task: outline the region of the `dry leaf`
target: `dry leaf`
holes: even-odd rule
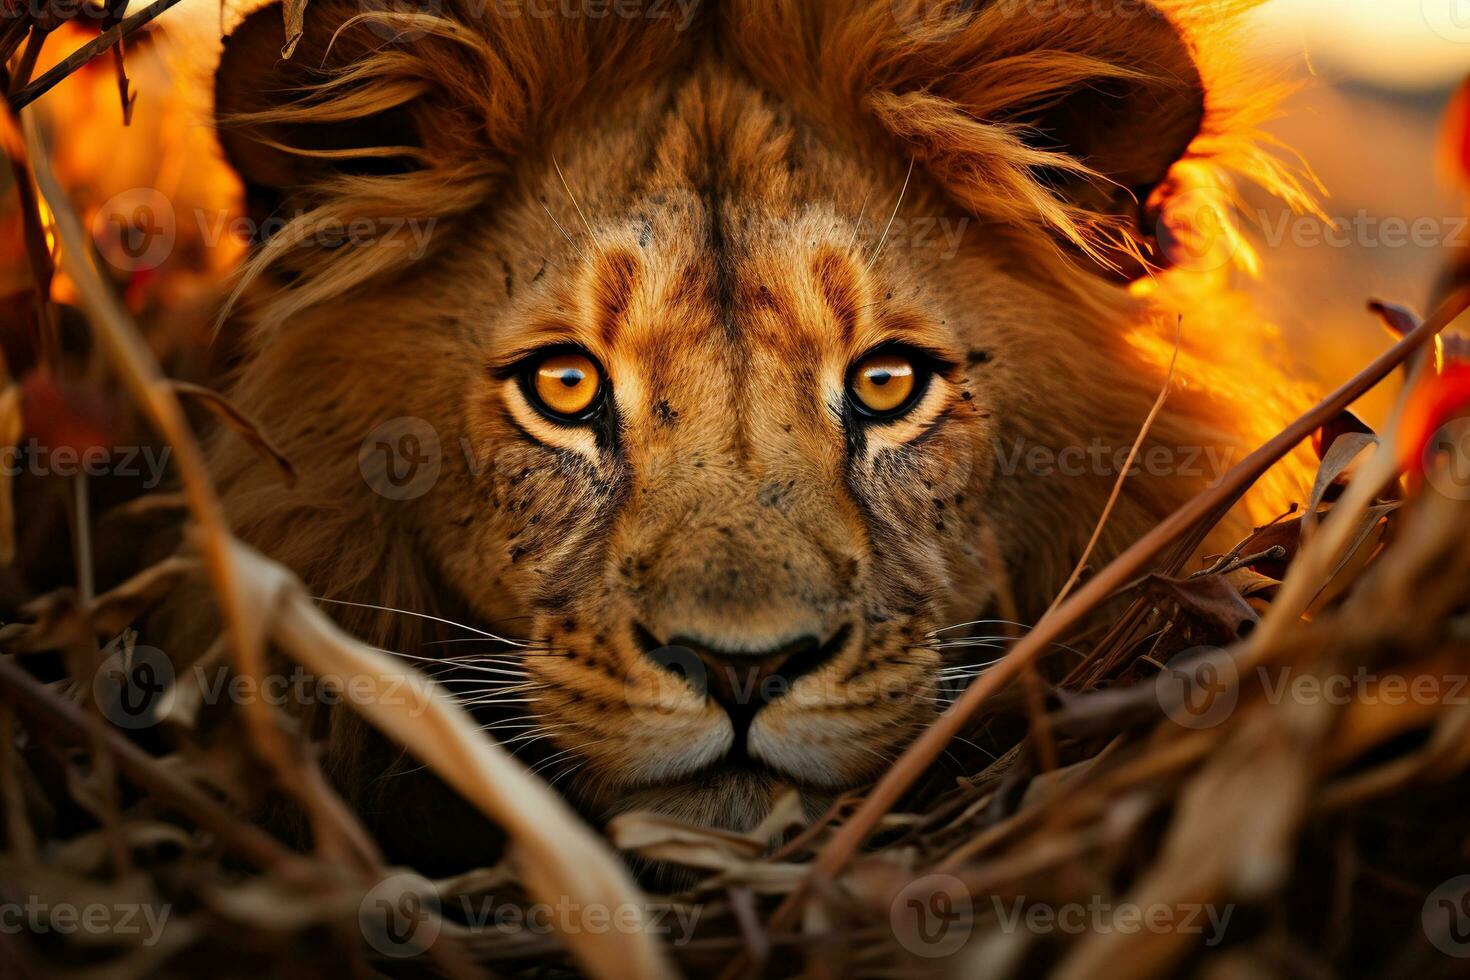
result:
[[[296,48],[304,34],[304,18],[308,0],[283,0],[283,14],[285,26],[285,42],[281,52],[281,57],[288,60],[292,57]]]
[[[294,486],[297,478],[293,467],[286,456],[274,444],[254,420],[250,419],[226,398],[212,389],[200,385],[179,381],[170,381],[171,385],[176,393],[205,407],[248,443],[256,452],[270,460],[280,470],[286,487]]]
[[[151,607],[188,580],[197,577],[200,567],[198,559],[174,556],[152,566],[94,600],[88,612],[93,629],[101,635],[115,634],[139,618]]]

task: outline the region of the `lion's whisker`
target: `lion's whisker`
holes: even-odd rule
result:
[[[460,700],[460,704],[465,707],[471,707],[494,706],[512,704],[530,704],[540,699],[530,697],[522,698],[493,698],[473,700]]]
[[[499,739],[500,743],[507,746],[523,742],[533,741],[547,736],[557,731],[567,729],[569,725],[557,725],[553,726],[542,726],[532,727],[531,730],[509,739]],[[497,725],[482,726],[482,731],[487,731],[493,734],[501,728]]]
[[[511,646],[524,646],[522,642],[503,637],[471,626],[429,614],[387,606],[315,596],[314,601],[349,606],[399,614],[436,622],[446,625],[453,626]]]
[[[531,774],[536,774],[553,763],[577,752],[592,742],[583,742],[576,746],[565,749],[543,760],[530,769]]]
[[[980,619],[958,623],[931,630],[927,635],[932,636],[952,630],[971,626],[997,624],[1014,626],[1023,630],[1029,630],[1034,628],[1030,625],[1006,619],[995,619]]]
[[[459,660],[447,660],[443,658],[431,657],[405,653],[396,653],[393,655],[409,660],[426,663],[448,670],[457,668],[475,671],[492,671],[496,669],[487,667],[468,658]],[[510,666],[520,666],[514,659],[509,659]],[[523,676],[525,671],[519,671]]]
[[[589,235],[589,238],[599,253],[605,257],[606,253],[600,242],[598,241],[587,217],[572,191],[553,153],[551,160],[554,169],[566,193]]]
[[[483,703],[483,699],[492,698],[498,701],[503,702],[509,699],[511,695],[528,694],[533,692],[529,690],[509,688],[505,689],[486,688],[457,692],[452,692],[453,696],[462,703],[467,703],[473,700],[477,703]]]
[[[514,701],[519,701],[523,698],[510,698],[511,693],[530,693],[521,691],[466,691],[453,696],[461,704],[509,704]]]
[[[482,637],[464,637],[462,638],[442,639],[438,640],[426,641],[421,646],[440,645],[460,643],[485,642]],[[527,643],[521,648],[526,649],[551,649],[548,647],[544,647]]]
[[[871,188],[864,194],[859,211],[854,222],[854,230],[848,248],[849,252],[855,250],[861,231],[862,223],[871,194]]]
[[[547,215],[557,229],[576,252],[579,258],[585,260],[585,253],[559,222],[544,201],[538,201],[543,210]]]
[[[864,272],[870,270],[878,258],[886,242],[888,235],[897,216],[911,179],[914,168],[915,159],[911,155],[909,167],[892,213],[876,246],[865,267]]]
[[[588,758],[583,760],[565,770],[548,780],[547,784],[549,788],[554,788],[558,782],[580,769],[588,763]]]

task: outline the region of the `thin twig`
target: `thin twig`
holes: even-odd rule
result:
[[[1176,336],[1173,351],[1164,383],[1142,425],[1123,466],[1114,483],[1111,493],[1095,526],[1092,535],[1068,578],[1049,606],[1047,612],[1056,608],[1070,593],[1086,567],[1120,495],[1129,473],[1153,424],[1166,401],[1172,385],[1182,341],[1182,315],[1176,327]]]
[[[115,27],[100,34],[92,41],[72,53],[33,82],[8,97],[11,112],[17,112],[49,91],[92,60],[106,52],[121,40],[134,33],[177,4],[181,0],[157,0],[153,4],[130,16]]]
[[[203,452],[188,425],[177,396],[130,317],[92,264],[89,240],[75,212],[44,158],[38,133],[27,116],[25,128],[33,172],[54,217],[67,266],[99,342],[123,382],[154,427],[173,448],[182,486],[199,529],[197,540],[230,641],[236,669],[241,676],[257,683],[263,675],[264,641],[261,625],[252,614],[228,556],[230,535],[221,504],[210,479]],[[344,810],[327,802],[302,772],[302,760],[292,750],[265,699],[246,699],[241,711],[253,746],[284,788],[310,814],[319,843],[329,851],[366,837],[359,829],[341,821]],[[365,854],[352,853],[368,870],[372,865]]]

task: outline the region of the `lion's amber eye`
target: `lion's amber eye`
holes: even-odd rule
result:
[[[923,375],[914,358],[901,350],[885,350],[870,354],[857,363],[850,376],[849,385],[850,398],[857,409],[867,416],[883,419],[896,417],[912,406],[922,392]]]
[[[578,351],[561,351],[547,355],[533,365],[528,377],[528,389],[535,407],[553,420],[563,422],[582,421],[595,408],[602,382],[598,367],[591,357]]]

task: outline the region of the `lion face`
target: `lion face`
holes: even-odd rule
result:
[[[757,178],[774,167],[813,170],[790,129],[782,129],[751,91],[731,116],[739,127],[760,123],[749,145],[785,159],[715,159],[700,130],[710,93],[694,89],[640,134],[658,161],[622,202],[598,195],[595,161],[570,155],[566,187],[551,173],[531,199],[560,202],[561,221],[579,222],[568,188],[575,186],[589,226],[580,248],[563,247],[540,280],[508,285],[502,314],[477,325],[478,347],[461,382],[466,432],[492,459],[462,499],[467,523],[436,541],[446,579],[483,617],[528,614],[529,638],[551,655],[526,658],[534,715],[580,772],[573,785],[594,788],[599,806],[621,807],[631,794],[665,797],[706,819],[743,823],[759,811],[730,801],[761,797],[774,781],[826,790],[854,786],[873,774],[917,721],[933,716],[939,660],[930,633],[982,604],[987,572],[977,548],[975,447],[984,446],[989,400],[964,372],[969,347],[950,311],[924,288],[925,270],[899,247],[879,255],[848,191],[813,179],[776,186]],[[487,254],[508,254],[516,244],[493,231]],[[501,567],[499,589],[486,588],[486,559]],[[903,179],[870,187],[893,202]]]
[[[445,23],[404,46],[353,42],[330,2],[308,8],[307,65],[339,58],[352,83],[336,90],[311,67],[293,80],[366,110],[357,131],[340,131],[344,108],[323,111],[333,128],[269,130],[264,141],[223,132],[257,209],[299,205],[303,214],[433,216],[428,254],[403,258],[386,231],[371,254],[298,253],[265,241],[245,303],[251,331],[233,394],[295,461],[301,484],[279,489],[228,434],[216,448],[216,469],[240,534],[295,567],[318,593],[399,613],[344,616],[373,641],[437,663],[489,725],[598,816],[646,806],[727,827],[753,826],[782,785],[800,789],[810,807],[872,778],[947,701],[939,633],[991,614],[1001,592],[1034,615],[1077,559],[1117,475],[1103,467],[1061,479],[1016,463],[1028,449],[1130,445],[1161,380],[1123,337],[1157,312],[1089,265],[1102,257],[1046,222],[1111,221],[1075,182],[1085,169],[1148,193],[1199,126],[1197,89],[1177,103],[1155,92],[1141,121],[1132,88],[1061,98],[1083,65],[1114,83],[1102,58],[1132,49],[1139,63],[1177,60],[1183,46],[1156,16],[1093,44],[1077,23],[1018,42],[999,11],[974,15],[974,31],[948,25],[919,58],[908,22],[888,23],[888,1],[859,7],[731,6],[709,29],[722,43],[664,37],[646,25],[609,25],[593,44],[578,27]],[[220,72],[220,104],[267,128],[286,119],[260,93],[280,92],[279,25],[268,10],[236,33]],[[433,478],[399,494],[374,480],[371,459],[399,444],[371,436],[405,426],[434,442]],[[1103,552],[1162,514],[1201,479],[1134,480],[1111,520]],[[854,65],[814,64],[803,82],[771,55],[793,29],[781,10],[852,55]],[[998,113],[1006,97],[1045,109],[1051,139],[1074,128],[1077,158],[1019,142],[1015,113],[983,133],[981,106]],[[1211,407],[1185,394],[1158,421],[1157,438],[1185,440]],[[448,654],[431,615],[508,641]],[[1052,79],[1037,75],[1046,59],[1002,49],[1039,40],[1071,47]],[[977,81],[986,42],[1017,71],[989,95]],[[843,123],[837,110],[866,70],[865,121]],[[485,96],[509,65],[525,104]],[[895,76],[898,56],[916,58],[912,80]],[[874,118],[908,150],[900,153],[871,129]],[[1127,137],[1110,167],[1108,138]]]

